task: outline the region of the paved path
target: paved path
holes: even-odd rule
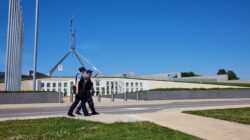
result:
[[[139,116],[144,118],[149,121],[153,122],[162,126],[168,127],[177,130],[193,135],[197,136],[204,139],[217,140],[250,140],[250,125],[245,125],[237,123],[230,122],[216,119],[204,117],[193,115],[186,114],[179,112],[175,111],[171,112],[167,111],[160,111],[162,112],[157,112],[153,114],[151,113],[140,114]]]
[[[158,111],[168,109],[192,108],[199,107],[222,106],[233,105],[243,105],[250,104],[250,100],[238,100],[234,101],[213,101],[193,102],[176,102],[161,104],[146,104],[126,105],[106,106],[97,106],[96,108],[100,113],[109,114],[128,114],[149,113],[156,112]],[[14,109],[16,108],[8,109],[0,109],[0,118],[16,117],[37,116],[58,115],[64,115],[66,114],[69,107],[68,106],[64,106],[60,107],[46,107],[26,108],[20,108]]]

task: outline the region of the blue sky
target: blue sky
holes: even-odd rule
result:
[[[38,63],[38,71],[47,73],[52,66],[68,51],[70,43],[69,30],[69,19],[73,14],[75,18],[75,25],[77,32],[77,50],[99,68],[105,74],[109,75],[124,72],[134,72],[140,75],[158,73],[177,71],[193,71],[199,74],[206,75],[214,75],[218,69],[223,68],[233,70],[243,79],[250,79],[250,67],[249,63],[250,45],[250,0],[52,0],[40,0],[40,5]],[[23,73],[27,73],[32,68],[33,56],[33,49],[35,0],[23,0],[23,8],[25,24],[25,39],[23,65]],[[0,0],[0,71],[4,71],[6,42],[8,0]],[[64,70],[63,75],[74,75],[80,65],[74,56],[71,55],[64,64]]]

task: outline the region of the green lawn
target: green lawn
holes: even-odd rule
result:
[[[122,123],[106,124],[81,120],[78,120],[66,118],[52,118],[48,119],[24,120],[20,120],[0,122],[0,139],[25,139],[29,140],[33,139],[46,140],[54,139],[63,140],[61,139],[70,140],[80,139],[101,140],[136,140],[163,140],[167,139],[176,140],[188,139],[186,140],[200,139],[195,137],[188,135],[178,131],[163,127],[157,125],[149,122]]]
[[[224,120],[240,123],[250,125],[250,107],[246,108],[242,108],[228,109],[222,109],[210,110],[192,111],[184,111],[184,113],[192,114],[197,115],[208,117]]]

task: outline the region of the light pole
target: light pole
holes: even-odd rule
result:
[[[59,89],[60,87],[59,92],[59,103],[62,103],[62,97],[61,92],[62,94],[61,90],[62,92],[62,84],[61,80],[62,74],[61,74],[63,70],[63,66],[61,64],[58,66],[59,76],[59,84],[60,86]]]
[[[36,13],[35,18],[35,27],[34,42],[34,56],[33,71],[33,89],[35,92],[36,88],[36,80],[37,64],[37,54],[38,38],[38,24],[39,8],[39,0],[36,0],[36,10],[34,11],[36,11],[35,15]]]

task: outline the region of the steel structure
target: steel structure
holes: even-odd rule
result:
[[[23,13],[22,12],[21,0],[9,0],[8,17],[7,41],[6,58],[5,79],[5,90],[10,91],[16,91],[21,90],[21,85],[22,65],[22,55],[23,51],[24,33]]]
[[[61,60],[54,66],[53,66],[49,72],[49,76],[51,77],[53,73],[57,68],[59,65],[63,63],[63,62],[69,55],[71,53],[76,56],[78,60],[81,64],[83,66],[85,66],[84,63],[88,64],[97,74],[98,75],[102,75],[102,72],[98,69],[87,59],[80,54],[76,49],[76,31],[74,29],[73,23],[74,19],[75,18],[71,17],[70,24],[70,28],[71,42],[69,51],[65,54]]]
[[[33,70],[33,89],[35,92],[36,88],[36,81],[37,65],[37,54],[38,38],[38,25],[39,9],[39,0],[36,0],[36,4],[35,17],[35,26],[34,41],[34,55]]]

